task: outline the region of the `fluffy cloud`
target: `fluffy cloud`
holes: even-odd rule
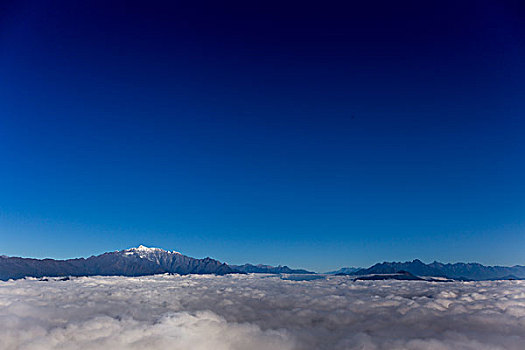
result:
[[[135,278],[111,277],[91,277],[60,281],[23,280],[0,282],[0,350],[95,349],[152,349],[233,350],[292,349],[296,350],[331,349],[399,350],[403,349],[446,350],[523,349],[525,342],[525,283],[521,281],[434,283],[406,281],[367,281],[353,282],[344,276],[310,281],[288,281],[274,276],[248,275],[212,276],[173,276],[163,275]]]

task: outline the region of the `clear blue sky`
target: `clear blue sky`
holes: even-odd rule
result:
[[[34,257],[79,257],[143,244],[177,250],[194,257],[210,256],[231,263],[284,264],[321,271],[344,266],[365,266],[382,260],[475,261],[490,264],[525,264],[525,7],[521,1],[444,1],[246,2],[15,1],[1,3],[0,17],[0,254]]]

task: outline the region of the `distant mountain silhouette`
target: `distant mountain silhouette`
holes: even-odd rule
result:
[[[340,274],[352,274],[362,269],[363,268],[355,267],[345,267],[341,268],[339,270],[326,272],[325,274],[331,274],[335,275]]]
[[[385,273],[369,275],[363,275],[355,277],[352,281],[367,280],[394,280],[415,281],[440,282],[452,282],[455,280],[442,277],[417,276],[407,271],[399,271],[391,274]]]
[[[137,276],[167,273],[188,274],[214,274],[221,275],[233,273],[304,274],[315,274],[303,269],[292,269],[286,266],[254,265],[250,264],[238,265],[229,265],[210,258],[195,259],[174,251],[168,251],[158,248],[149,248],[141,245],[140,247],[105,253],[87,258],[81,258],[64,260],[40,259],[0,256],[0,280],[14,279],[28,277],[56,277],[106,275]],[[387,262],[379,263],[365,269],[350,268],[346,267],[327,274],[356,276],[357,280],[370,279],[388,279],[421,280],[431,281],[433,276],[440,281],[444,279],[469,280],[525,279],[525,266],[516,265],[511,267],[495,266],[487,266],[477,263],[463,263],[445,264],[438,262],[426,264],[416,259],[408,262]]]
[[[14,279],[28,277],[43,277],[109,275],[136,276],[164,273],[193,274],[216,274],[221,275],[237,272],[226,264],[210,258],[198,259],[192,258],[173,251],[168,251],[161,249],[141,246],[120,251],[105,253],[97,256],[93,256],[86,259],[82,258],[65,260],[43,259],[36,259],[0,256],[0,280]]]
[[[392,279],[397,280],[411,280],[424,281],[424,279],[420,277],[414,275],[406,271],[398,271],[400,272],[389,274],[379,274],[360,276],[354,278],[354,281],[361,280],[388,280]]]
[[[376,264],[369,268],[360,270],[351,274],[356,275],[387,274],[396,273],[400,271],[406,271],[417,276],[426,276],[443,277],[462,280],[483,280],[506,279],[516,279],[525,278],[525,266],[516,265],[511,267],[495,266],[487,266],[477,263],[463,263],[445,264],[437,262],[426,264],[416,258],[415,260],[407,262],[385,262]]]
[[[258,273],[279,274],[283,273],[292,274],[315,274],[315,272],[308,271],[303,269],[292,269],[287,266],[280,266],[282,265],[277,266],[263,265],[261,264],[257,265],[247,264],[242,265],[230,265],[234,270],[246,273]]]

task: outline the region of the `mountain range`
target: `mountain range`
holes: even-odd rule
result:
[[[316,274],[303,269],[292,269],[287,266],[254,265],[250,264],[238,265],[229,265],[210,258],[198,259],[186,256],[176,251],[168,251],[158,248],[150,248],[140,245],[139,247],[106,253],[88,258],[81,258],[64,260],[27,258],[0,256],[0,280],[14,279],[28,277],[53,277],[102,275],[139,276],[167,273],[186,274],[213,274],[220,275],[236,273],[300,274]],[[421,277],[435,277],[462,280],[525,279],[525,266],[516,265],[511,267],[497,266],[487,266],[477,263],[463,263],[445,264],[437,262],[426,264],[416,259],[408,262],[385,262],[376,264],[368,268],[356,268],[346,267],[326,274],[355,276],[358,280],[365,279],[358,276],[375,276],[384,275],[381,279],[388,275],[403,279],[410,275]],[[414,281],[418,278],[409,277]]]
[[[45,277],[107,275],[136,276],[168,273],[187,274],[216,274],[221,275],[238,272],[226,264],[210,258],[197,259],[186,256],[174,251],[168,251],[158,248],[150,248],[140,245],[140,247],[106,253],[96,256],[92,256],[86,259],[82,258],[65,260],[43,259],[36,259],[0,256],[0,280],[14,279],[26,277]]]
[[[516,265],[511,267],[497,266],[487,266],[477,263],[463,263],[445,264],[435,261],[429,264],[424,263],[418,259],[407,262],[385,262],[376,264],[366,269],[361,269],[350,274],[355,275],[389,274],[405,271],[417,276],[427,276],[442,277],[459,280],[484,280],[507,279],[518,279],[525,278],[525,266]]]

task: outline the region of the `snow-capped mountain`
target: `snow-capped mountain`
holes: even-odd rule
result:
[[[137,276],[164,273],[193,274],[217,274],[221,275],[237,272],[226,264],[210,258],[198,259],[192,258],[175,251],[168,251],[158,248],[149,248],[141,245],[140,247],[105,253],[97,256],[93,256],[86,259],[82,258],[65,260],[43,259],[36,259],[0,256],[0,280],[12,279],[27,277],[42,277],[107,275]]]
[[[104,275],[137,276],[167,273],[188,274],[215,274],[220,275],[234,273],[264,273],[313,274],[313,272],[300,269],[292,269],[286,266],[254,265],[249,264],[239,265],[229,265],[210,258],[198,259],[186,256],[176,251],[169,251],[158,248],[149,248],[141,245],[135,248],[111,252],[85,258],[63,260],[10,257],[0,254],[0,280],[14,279],[28,277],[45,277],[82,276]],[[356,271],[352,268],[345,268],[334,272],[339,275],[346,275],[363,276],[358,279],[371,279],[365,276],[375,276],[374,279],[384,279],[389,276],[380,275],[402,275],[395,278],[405,279],[409,276],[413,275],[420,279],[429,280],[425,277],[462,280],[525,279],[525,266],[516,265],[511,267],[497,266],[486,266],[476,263],[465,263],[445,264],[437,262],[426,264],[416,259],[408,262],[385,262],[376,264],[369,268]]]
[[[128,258],[133,258],[145,260],[152,262],[166,272],[184,274],[226,274],[235,272],[231,267],[226,264],[210,258],[198,259],[192,258],[175,251],[168,251],[158,248],[150,248],[140,245],[139,247],[133,248],[118,252]]]

